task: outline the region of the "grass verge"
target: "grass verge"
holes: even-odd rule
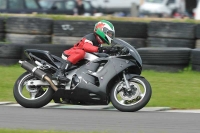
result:
[[[199,83],[200,72],[197,72],[189,70],[186,70],[181,72],[175,73],[156,72],[152,71],[144,71],[142,74],[150,83],[152,87],[152,97],[148,105],[149,106],[162,106],[174,108],[185,109],[195,109],[200,108],[200,103],[198,102],[200,97],[200,81]]]
[[[146,23],[153,21],[159,21],[176,22],[192,23],[196,23],[196,24],[200,23],[200,21],[188,18],[179,19],[169,18],[159,18],[145,17],[141,18],[137,17],[118,17],[111,15],[107,15],[96,17],[98,16],[81,16],[65,15],[59,14],[61,15],[55,14],[39,14],[35,13],[31,14],[12,14],[2,13],[1,12],[0,17],[5,17],[5,18],[14,16],[17,17],[32,17],[45,18],[49,18],[55,20],[81,20],[94,21],[98,21],[103,19],[117,21],[123,21],[140,22],[148,22]]]
[[[162,106],[174,108],[185,109],[195,109],[200,108],[200,102],[198,102],[200,98],[200,81],[199,83],[200,72],[198,72],[192,71],[188,69],[183,71],[175,73],[160,72],[150,71],[143,71],[142,74],[150,83],[152,87],[152,97],[150,101],[147,106],[154,107],[158,107]],[[0,97],[0,101],[11,101],[15,102],[15,100],[13,96],[13,87],[16,80],[25,70],[23,69],[18,65],[13,65],[15,66],[0,66]]]
[[[105,132],[81,132],[67,131],[55,131],[41,130],[31,130],[17,129],[0,129],[0,132],[3,133],[107,133]]]

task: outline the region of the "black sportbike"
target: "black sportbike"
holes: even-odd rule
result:
[[[149,101],[151,97],[152,91],[151,87],[149,83],[144,77],[140,76],[142,69],[142,61],[140,56],[134,47],[124,41],[117,38],[113,40],[112,49],[121,49],[115,54],[110,55],[103,53],[86,53],[85,58],[69,68],[65,74],[71,81],[67,83],[60,82],[57,80],[52,78],[53,75],[65,60],[60,57],[53,55],[48,51],[39,50],[35,49],[26,49],[25,53],[29,60],[19,61],[22,67],[27,71],[20,76],[17,80],[14,86],[14,96],[17,102],[22,106],[28,108],[38,108],[42,107],[46,105],[53,100],[57,103],[61,103],[81,105],[107,105],[111,102],[114,107],[120,111],[131,112],[137,111],[144,107]]]

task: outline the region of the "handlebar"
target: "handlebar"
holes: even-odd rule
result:
[[[129,50],[125,47],[114,46],[112,47],[111,47],[108,53],[108,54],[115,55],[124,55],[128,54]]]

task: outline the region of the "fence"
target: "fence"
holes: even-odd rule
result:
[[[114,24],[116,32],[116,37],[120,38],[126,41],[136,48],[142,57],[144,69],[156,70],[163,71],[178,71],[189,65],[191,63],[193,71],[194,70],[200,71],[200,65],[199,58],[200,50],[197,49],[200,48],[200,24],[169,22],[165,22],[153,21],[149,23],[139,22],[133,22],[111,21]],[[44,18],[24,17],[8,17],[7,19],[0,18],[0,42],[1,40],[0,49],[0,65],[9,65],[17,63],[18,59],[23,59],[24,57],[23,51],[28,48],[32,48],[50,51],[53,54],[60,56],[64,50],[69,48],[78,41],[85,35],[89,33],[93,32],[94,25],[97,21],[87,21],[57,20],[53,20]]]

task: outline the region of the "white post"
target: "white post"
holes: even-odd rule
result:
[[[137,17],[138,15],[138,9],[136,3],[132,3],[131,6],[131,12],[130,10],[131,14],[131,17]]]

